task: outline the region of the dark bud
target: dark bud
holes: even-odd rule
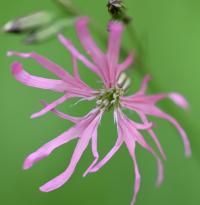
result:
[[[117,16],[115,15],[120,15],[123,11],[125,7],[122,1],[123,0],[109,0],[108,5],[107,3],[108,10],[111,14],[112,15]]]
[[[125,11],[126,9],[126,8],[122,0],[109,0],[108,5],[107,3],[108,11],[111,15],[113,20],[117,20],[121,21],[125,24],[128,24],[131,20],[131,18],[127,16]]]

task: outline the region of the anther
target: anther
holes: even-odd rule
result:
[[[105,99],[103,102],[103,104],[106,108],[110,103],[109,100]]]
[[[124,82],[127,78],[127,75],[124,73],[122,73],[119,77],[118,81],[117,82],[118,86],[121,87],[122,87],[122,86]]]
[[[98,106],[102,104],[102,100],[97,100],[96,103]]]
[[[126,91],[130,85],[131,83],[131,81],[129,77],[124,73],[122,73],[119,77],[118,81],[117,82],[118,87],[121,88],[122,88],[123,91]]]
[[[123,85],[122,89],[125,91],[128,89],[131,84],[131,79],[129,78],[128,77]]]

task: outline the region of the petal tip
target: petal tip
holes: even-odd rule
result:
[[[59,40],[63,39],[65,37],[60,33],[58,33],[57,36]]]
[[[12,67],[12,74],[15,75],[16,75],[22,71],[22,68],[21,63],[17,62],[14,62],[11,67]]]
[[[157,183],[156,181],[156,187],[158,188],[162,185],[162,181],[158,181]]]
[[[192,155],[191,149],[189,147],[188,150],[187,149],[185,154],[187,158],[190,158]]]
[[[145,81],[149,81],[152,80],[152,76],[150,74],[146,74],[144,78]]]
[[[33,164],[32,165],[32,161],[31,161],[27,158],[24,162],[23,166],[23,170],[27,170],[31,168]]]
[[[12,51],[8,51],[6,54],[8,57],[13,56],[13,52]]]
[[[46,188],[45,184],[44,186],[42,186],[38,189],[42,192],[48,192],[50,191]]]
[[[58,34],[57,36],[59,41],[64,45],[68,45],[69,46],[70,45],[71,47],[72,43],[69,39],[65,38],[62,34]]]
[[[35,114],[32,114],[30,117],[30,119],[35,119],[36,118]]]
[[[53,191],[59,187],[55,187],[54,185],[56,184],[53,185],[51,182],[47,182],[47,183],[43,185],[40,187],[39,188],[40,191],[43,192],[47,192],[45,193]]]
[[[177,93],[171,93],[168,95],[171,100],[180,107],[186,110],[190,110],[190,107],[188,102],[187,101],[181,94]]]
[[[82,26],[86,25],[89,21],[89,17],[84,16],[84,17],[77,18],[79,19],[76,21],[76,26]]]

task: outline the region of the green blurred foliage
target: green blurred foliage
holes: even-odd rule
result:
[[[89,148],[84,155],[70,181],[61,188],[51,193],[40,193],[38,187],[64,170],[68,163],[76,142],[65,145],[57,150],[48,158],[40,162],[28,171],[22,171],[21,167],[25,157],[46,142],[62,133],[72,125],[68,122],[60,119],[50,113],[36,120],[30,120],[29,115],[41,108],[39,100],[44,99],[50,102],[59,96],[53,93],[23,86],[14,80],[10,72],[10,64],[15,58],[11,59],[6,57],[6,51],[15,50],[24,52],[34,51],[44,55],[58,63],[71,72],[71,60],[69,54],[56,39],[44,44],[26,46],[22,44],[21,37],[0,33],[0,87],[1,91],[0,140],[0,158],[1,164],[0,179],[1,183],[0,190],[0,204],[11,205],[45,205],[65,204],[106,205],[120,205],[129,204],[132,194],[134,178],[134,173],[131,160],[124,145],[113,159],[98,173],[82,178],[82,174],[93,159]],[[151,74],[153,78],[151,92],[163,91],[164,92],[177,91],[185,95],[191,106],[191,111],[186,113],[168,102],[161,103],[162,108],[176,117],[185,128],[191,141],[193,152],[192,158],[188,160],[184,157],[183,144],[177,131],[168,123],[161,120],[156,120],[157,126],[156,132],[167,154],[168,158],[165,164],[165,180],[160,189],[155,188],[156,167],[155,160],[145,151],[138,147],[137,152],[142,178],[142,184],[136,205],[169,205],[200,205],[200,197],[199,193],[200,187],[200,144],[199,133],[200,99],[199,94],[200,82],[199,78],[200,74],[200,42],[199,38],[200,34],[200,2],[196,0],[172,0],[166,1],[154,0],[150,1],[138,0],[126,0],[129,15],[133,16],[133,24],[143,49],[142,61],[144,65],[142,72]],[[0,26],[15,17],[27,14],[33,11],[46,10],[58,12],[58,9],[51,0],[36,0],[32,1],[22,0],[15,1],[9,0],[1,0],[0,9]],[[105,30],[109,17],[106,6],[107,1],[79,0],[74,0],[75,4],[80,7],[83,13],[88,15],[96,20],[101,28]],[[115,140],[116,132],[111,113],[107,113],[99,129],[99,148],[102,157],[110,149]],[[81,116],[89,111],[95,105],[91,103],[81,103],[76,106],[71,101],[61,106],[61,110],[74,115]],[[33,73],[45,76],[52,76],[32,61],[20,59],[28,70]],[[80,64],[80,74],[92,86],[100,86],[97,77]],[[137,89],[142,76],[140,70],[135,70],[131,67],[130,73],[133,80],[133,90]],[[64,32],[65,36],[70,39],[81,49],[76,37],[73,27]],[[126,30],[123,41],[127,48],[132,49],[134,40],[130,39]],[[106,47],[99,39],[98,35],[94,35],[102,49]]]

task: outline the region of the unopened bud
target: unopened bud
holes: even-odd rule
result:
[[[131,20],[131,18],[127,16],[125,10],[126,10],[125,3],[124,5],[123,0],[109,0],[107,4],[108,10],[108,11],[111,15],[113,20],[117,20],[121,21],[125,24],[128,24]]]
[[[40,11],[23,17],[20,17],[14,20],[10,21],[4,25],[3,30],[5,32],[9,32],[13,33],[22,32],[28,30],[32,30],[38,27],[43,26],[53,20],[54,16],[55,15],[49,12],[44,11]]]
[[[51,38],[57,36],[55,35],[62,31],[66,28],[72,26],[74,23],[75,19],[62,19],[60,20],[59,20],[50,25],[46,26],[43,28],[39,29],[33,33],[30,34],[25,41],[26,44],[39,43],[47,40]]]
[[[122,0],[109,0],[107,5],[108,9],[109,12],[113,15],[119,14],[121,11],[122,13],[122,11],[125,7],[125,5],[124,5]]]

